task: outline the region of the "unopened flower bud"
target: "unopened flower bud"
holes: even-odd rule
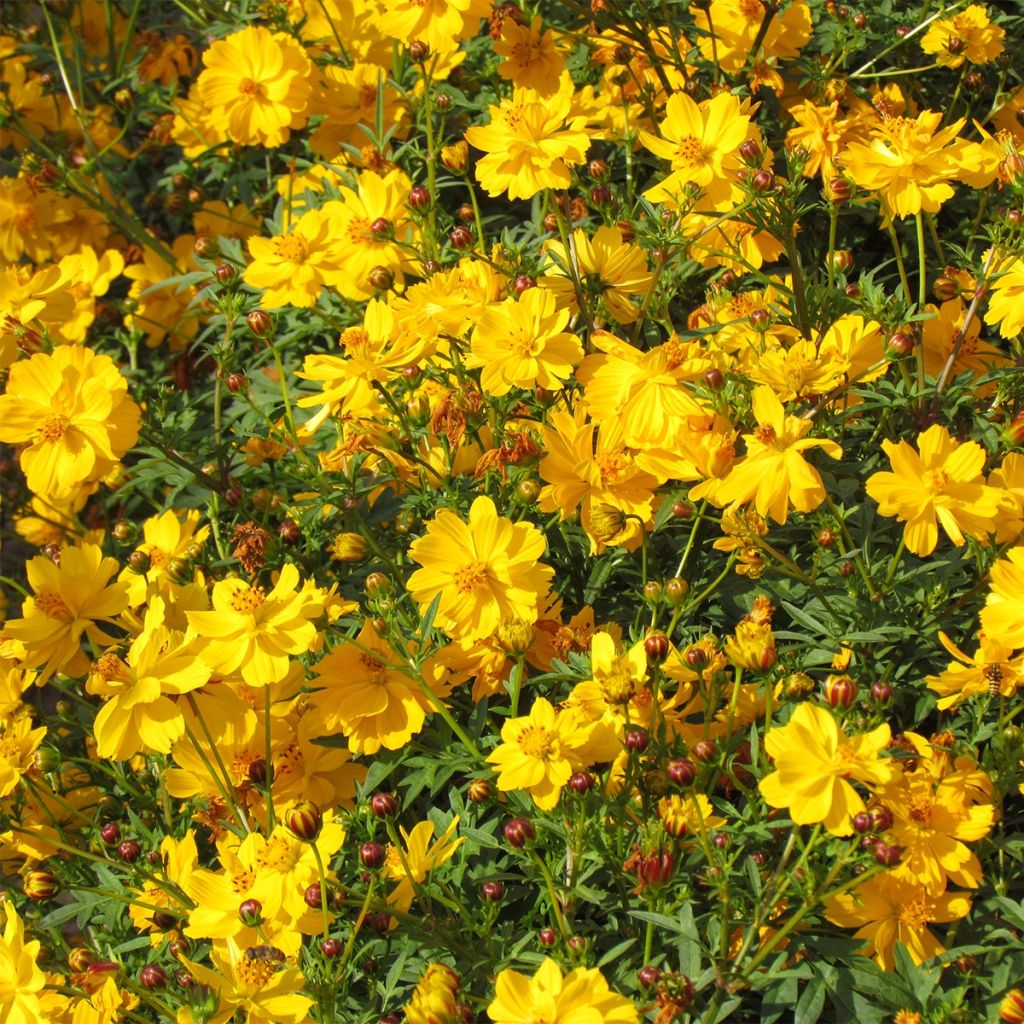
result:
[[[485,902],[498,902],[503,898],[505,889],[503,883],[497,880],[489,880],[481,885],[481,896]]]
[[[467,791],[468,798],[473,802],[479,804],[484,803],[490,799],[493,793],[492,785],[485,779],[474,779],[469,784]]]
[[[466,226],[458,226],[451,231],[449,237],[452,246],[458,250],[463,250],[471,248],[473,244],[473,236],[471,231]]]
[[[392,287],[394,283],[394,275],[391,270],[383,266],[376,266],[370,270],[367,279],[370,286],[376,291],[381,292],[386,291]]]
[[[515,848],[523,848],[527,843],[535,838],[535,829],[529,821],[523,818],[513,818],[504,825],[503,833],[509,844]]]
[[[41,902],[49,899],[55,895],[59,888],[59,883],[53,874],[45,870],[38,869],[27,872],[23,879],[23,891],[27,897],[35,902]]]
[[[246,319],[247,324],[251,332],[256,336],[260,338],[265,338],[273,331],[273,321],[270,315],[265,311],[260,309],[256,309],[247,314]]]
[[[311,842],[315,840],[319,834],[322,826],[322,816],[318,807],[310,801],[300,801],[291,807],[284,816],[283,822],[296,838],[304,841]]]
[[[885,681],[880,680],[873,683],[870,691],[872,699],[877,703],[881,705],[886,705],[890,703],[893,697],[893,688],[891,684]]]
[[[374,794],[371,798],[370,803],[371,810],[377,817],[382,819],[394,816],[398,810],[397,800],[391,792],[386,791],[382,791]]]
[[[247,899],[240,904],[238,910],[238,915],[241,922],[245,925],[251,927],[257,927],[262,921],[262,913],[263,907],[261,901],[254,899]]]
[[[138,859],[142,850],[141,845],[136,839],[128,839],[121,842],[118,847],[118,854],[121,860],[127,863],[133,863]]]
[[[374,869],[381,867],[384,863],[386,858],[384,849],[379,843],[373,842],[369,842],[362,845],[359,850],[359,858],[361,863],[367,868]]]
[[[669,640],[665,633],[659,631],[649,634],[644,641],[644,649],[649,661],[654,664],[661,664],[667,658],[670,648]]]
[[[667,762],[666,771],[669,779],[677,786],[687,786],[693,783],[697,774],[697,766],[687,758],[677,758]]]
[[[415,186],[410,191],[407,198],[407,204],[411,209],[420,210],[428,208],[431,202],[431,198],[429,190],[422,186]]]
[[[543,947],[551,947],[557,942],[557,934],[552,928],[542,928],[538,934],[538,940]]]
[[[571,790],[579,795],[583,795],[589,791],[594,787],[594,778],[588,771],[577,771],[572,774],[568,781],[568,785]]]
[[[833,204],[840,205],[849,202],[853,196],[854,190],[852,182],[848,179],[840,177],[829,178],[824,184],[823,191],[826,199]]]
[[[142,987],[148,990],[153,990],[161,988],[166,984],[167,977],[164,969],[158,965],[154,964],[147,964],[140,971],[139,979]]]
[[[848,708],[853,705],[857,697],[858,688],[856,682],[850,677],[846,675],[828,677],[824,687],[824,695],[830,706],[834,708]]]

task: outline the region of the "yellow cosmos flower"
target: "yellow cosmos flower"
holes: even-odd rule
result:
[[[747,456],[735,465],[716,491],[716,500],[724,504],[752,502],[761,516],[770,515],[776,522],[785,523],[791,507],[800,512],[810,512],[824,501],[826,492],[820,474],[800,453],[818,446],[833,459],[841,458],[842,450],[834,441],[806,437],[812,426],[811,421],[787,415],[781,402],[770,388],[762,385],[755,388],[752,405],[758,426],[752,434],[742,435],[747,447]]]
[[[307,652],[318,631],[313,621],[323,612],[323,600],[320,592],[308,586],[295,590],[300,578],[296,567],[290,563],[282,568],[277,583],[270,592],[237,579],[221,580],[214,585],[212,599],[213,611],[188,611],[189,626],[206,641],[199,649],[200,656],[219,674],[240,673],[243,680],[251,686],[260,687],[283,679],[289,668],[289,656]]]
[[[944,951],[944,947],[927,928],[929,923],[944,923],[965,917],[971,909],[970,898],[954,893],[930,895],[918,885],[899,880],[887,872],[871,878],[854,890],[831,898],[825,904],[828,919],[841,927],[857,929],[855,938],[867,940],[866,955],[872,955],[883,970],[892,971],[895,965],[894,950],[897,942],[903,944],[915,963],[919,964]]]
[[[503,58],[498,67],[498,75],[516,86],[534,89],[543,97],[557,91],[565,63],[552,30],[542,31],[541,17],[535,16],[529,25],[522,25],[512,18],[505,18],[501,27],[501,36],[493,45],[494,53]]]
[[[355,753],[374,754],[382,748],[390,750],[402,749],[422,728],[432,704],[414,680],[401,668],[403,661],[380,636],[371,622],[367,620],[354,642],[340,644],[317,664],[315,684],[325,688],[311,696],[316,727],[326,735],[340,730],[348,739],[349,749]]]
[[[1004,265],[992,284],[987,311],[984,316],[985,323],[999,328],[1000,335],[1005,338],[1015,338],[1024,328],[1024,258],[1019,257]]]
[[[32,558],[26,565],[27,578],[35,594],[24,601],[21,619],[8,620],[4,628],[10,637],[23,643],[26,649],[24,668],[40,668],[39,685],[58,670],[72,675],[81,675],[88,670],[89,662],[79,645],[83,632],[94,647],[104,648],[116,640],[102,631],[96,623],[111,620],[127,608],[127,584],[109,581],[120,567],[114,558],[105,558],[96,544],[62,548],[59,566],[43,555]]]
[[[558,511],[564,521],[580,508],[581,522],[590,540],[591,553],[601,553],[609,546],[622,545],[631,551],[639,544],[644,526],[653,516],[652,504],[658,481],[654,476],[640,469],[623,442],[622,433],[617,421],[610,420],[598,430],[595,424],[586,422],[584,409],[578,405],[572,414],[564,411],[552,412],[542,430],[546,453],[537,471],[545,483],[539,497],[539,507],[546,512]]]
[[[461,639],[476,639],[493,633],[503,621],[516,619],[534,623],[555,570],[537,562],[545,549],[545,537],[534,525],[525,522],[515,523],[497,513],[493,500],[482,496],[474,500],[467,523],[449,509],[442,509],[427,525],[425,534],[410,545],[409,556],[423,567],[412,574],[408,582],[409,591],[424,611],[438,595],[437,623],[450,634]]]
[[[871,142],[852,142],[839,157],[842,168],[862,188],[878,193],[888,213],[901,217],[913,216],[923,211],[934,213],[955,193],[950,183],[959,176],[966,154],[966,143],[957,137],[966,122],[963,118],[944,128],[940,127],[943,117],[941,112],[925,110],[916,119],[905,117],[891,117],[882,121],[874,131]]]
[[[890,832],[902,850],[899,864],[890,871],[892,875],[935,894],[941,893],[950,882],[965,888],[977,888],[983,877],[981,863],[965,843],[980,840],[990,832],[996,818],[996,809],[990,802],[976,803],[977,790],[964,786],[962,777],[949,776],[936,780],[927,762],[913,772],[905,771],[879,792],[880,799],[892,812],[894,819]]]
[[[128,297],[138,304],[135,312],[125,318],[126,327],[145,333],[147,347],[155,347],[168,337],[172,351],[181,351],[198,330],[199,320],[196,309],[190,308],[194,293],[193,288],[168,285],[167,281],[195,268],[193,248],[195,240],[191,235],[182,235],[170,247],[175,262],[168,262],[153,246],[145,245],[142,261],[126,267],[123,275],[132,281]]]
[[[465,134],[466,142],[487,154],[476,164],[477,178],[491,197],[506,193],[510,199],[529,199],[545,188],[565,189],[572,182],[569,167],[583,162],[591,139],[585,130],[586,117],[570,115],[572,91],[563,84],[555,94],[546,98],[531,88],[516,88],[511,98],[489,107],[490,124],[468,128]]]
[[[699,358],[695,359],[691,348],[677,339],[672,339],[645,352],[603,331],[594,333],[590,341],[601,351],[585,357],[575,375],[584,388],[584,404],[594,420],[603,425],[607,420],[617,420],[625,445],[642,449],[674,447],[676,436],[685,428],[689,417],[704,417],[705,411],[682,383],[702,375],[709,365]]]
[[[704,204],[713,207],[729,200],[738,172],[743,165],[737,149],[752,133],[751,119],[742,111],[739,99],[731,93],[721,93],[699,104],[681,90],[670,97],[665,108],[666,119],[659,125],[660,137],[645,131],[640,131],[640,140],[648,150],[671,163],[672,171],[669,176],[645,192],[643,196],[653,202],[676,201],[686,185],[691,182],[703,189]]]
[[[314,1002],[302,994],[305,979],[297,968],[287,965],[279,958],[267,955],[265,943],[243,950],[233,938],[228,938],[223,946],[210,952],[213,969],[198,964],[184,957],[179,960],[194,978],[216,994],[217,1008],[207,1019],[210,1024],[227,1024],[239,1010],[245,1011],[247,1024],[304,1024]]]
[[[31,491],[57,503],[69,499],[80,485],[107,475],[137,439],[140,409],[127,395],[127,383],[110,358],[84,347],[68,345],[57,348],[52,355],[41,352],[12,366],[5,395],[0,396],[0,441],[25,445],[19,458]]]
[[[765,746],[777,769],[760,781],[759,788],[769,806],[789,809],[792,820],[798,824],[822,824],[835,835],[852,834],[851,817],[865,809],[865,803],[847,779],[878,786],[894,778],[896,768],[879,756],[891,740],[889,725],[882,725],[869,733],[853,737],[845,736],[830,711],[820,706],[804,703],[798,706],[787,724],[771,730],[765,738]]]
[[[531,389],[538,386],[551,390],[559,390],[583,356],[582,345],[576,336],[563,330],[571,317],[568,310],[559,311],[554,295],[540,288],[530,288],[517,299],[510,298],[485,310],[471,336],[471,352],[466,365],[471,368],[482,367],[481,383],[485,393],[496,396],[506,395],[512,387]]]
[[[176,586],[168,574],[174,560],[187,558],[189,547],[204,545],[210,531],[209,525],[199,526],[200,514],[196,509],[180,514],[171,508],[159,515],[148,518],[143,524],[143,541],[134,549],[148,556],[149,566],[143,575],[126,568],[119,576],[119,580],[128,584],[129,606],[135,608],[146,602],[148,594],[174,594]]]
[[[653,278],[648,269],[646,252],[641,247],[624,241],[621,230],[617,227],[603,225],[591,237],[582,229],[575,231],[571,237],[580,276],[585,290],[603,303],[610,315],[620,324],[633,323],[639,314],[639,308],[630,296],[647,297]],[[559,307],[578,311],[574,287],[568,275],[569,258],[561,242],[553,241],[546,245],[547,263],[545,276],[539,279],[538,284],[555,292]]]
[[[412,183],[402,171],[395,169],[383,174],[368,170],[358,174],[355,189],[343,184],[339,189],[341,200],[328,202],[321,210],[331,218],[330,229],[334,243],[331,253],[334,268],[326,276],[327,282],[347,298],[359,301],[371,298],[378,289],[370,280],[371,272],[380,267],[389,273],[400,288],[404,284],[406,274],[416,274],[418,265],[411,255],[417,245],[418,229],[411,219],[405,202]]]
[[[480,19],[489,13],[489,9],[478,0],[383,0],[383,17],[379,13],[376,19],[382,33],[407,43],[417,40],[426,43],[433,53],[446,54],[456,49],[459,40],[475,33]]]
[[[564,976],[554,959],[546,958],[532,978],[507,968],[498,974],[495,984],[495,997],[486,1010],[493,1024],[535,1024],[538,1020],[550,1024],[572,1024],[577,1021],[588,1024],[639,1024],[638,1010],[630,1000],[612,991],[598,969],[579,967]]]
[[[398,883],[388,896],[387,903],[402,912],[407,912],[411,906],[416,893],[416,887],[422,885],[430,873],[448,861],[465,841],[465,837],[453,838],[460,820],[457,815],[432,845],[431,841],[435,834],[435,824],[430,821],[419,822],[409,834],[401,825],[399,829],[405,848],[401,854],[394,846],[388,845],[384,875]]]
[[[987,597],[986,606],[981,613],[981,626],[986,635],[991,637],[1008,648],[1017,649],[1024,648],[1024,547],[1019,546],[1010,550],[1006,559],[999,559],[991,568],[991,589]]]
[[[1012,697],[1024,679],[1024,660],[1021,656],[1013,657],[1013,650],[998,639],[984,634],[979,634],[979,646],[973,657],[966,654],[943,632],[939,631],[939,639],[943,646],[956,660],[949,663],[945,671],[937,675],[927,676],[925,681],[929,688],[941,696],[936,705],[941,710],[946,710],[969,698],[987,694]]]
[[[104,654],[96,663],[86,686],[87,692],[105,697],[107,701],[96,716],[94,728],[98,757],[125,761],[141,751],[169,753],[173,743],[184,734],[184,720],[173,698],[203,686],[209,679],[211,670],[200,660],[181,634],[172,632],[164,624],[164,600],[155,597],[148,607],[142,632],[131,645],[126,663],[113,653]]]
[[[198,97],[206,109],[208,120],[235,142],[245,145],[279,146],[288,140],[291,128],[301,127],[306,121],[306,107],[311,88],[312,67],[301,46],[285,33],[273,33],[262,26],[250,26],[214,43],[202,54],[205,68],[197,80]]]
[[[33,730],[31,721],[27,716],[12,721],[0,722],[0,798],[5,797],[13,791],[20,781],[21,777],[33,767],[33,756],[47,732],[46,726]]]
[[[529,793],[540,810],[551,810],[557,805],[562,789],[574,771],[585,767],[578,751],[588,740],[588,733],[578,729],[573,719],[555,711],[554,707],[543,696],[535,701],[528,716],[510,719],[503,724],[501,734],[502,742],[486,759],[498,772],[498,789],[504,792],[521,789]]]
[[[909,551],[922,557],[932,554],[938,541],[938,523],[957,547],[965,543],[965,534],[981,540],[988,536],[1003,499],[1002,491],[985,485],[982,473],[986,456],[984,450],[974,442],[957,443],[943,425],[935,424],[918,437],[918,452],[902,439],[898,444],[883,440],[882,446],[892,465],[893,472],[876,472],[866,482],[867,493],[879,503],[879,514],[905,521],[904,540]]]
[[[38,965],[41,944],[37,941],[25,942],[24,924],[11,903],[5,899],[0,905],[0,909],[5,921],[3,934],[0,938],[0,1019],[11,1024],[34,1024],[45,1019],[41,1011],[40,998],[47,979]]]
[[[331,217],[324,210],[311,210],[304,213],[286,234],[270,238],[252,237],[248,240],[248,250],[253,259],[244,271],[243,280],[252,287],[264,289],[262,305],[272,310],[286,306],[305,308],[314,306],[328,277],[338,270],[331,251],[334,238]]]
[[[406,1024],[435,1024],[442,1021],[454,1021],[459,1019],[460,1005],[457,998],[460,982],[458,975],[447,965],[440,963],[431,963],[417,984],[410,1002],[403,1009]]]
[[[785,58],[795,58],[810,37],[812,26],[811,13],[806,0],[798,0],[777,13],[771,20],[761,42],[761,50],[755,55],[750,52],[756,39],[760,36],[762,25],[769,16],[763,0],[712,0],[709,8],[702,4],[690,3],[699,32],[698,43],[703,57],[731,74],[740,71],[750,56]]]
[[[954,68],[959,67],[964,63],[983,64],[993,62],[1004,50],[1005,30],[991,22],[986,8],[979,4],[973,4],[949,17],[939,19],[933,22],[921,40],[921,48],[926,53],[935,55],[938,65]]]

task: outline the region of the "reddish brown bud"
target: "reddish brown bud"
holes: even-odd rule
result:
[[[693,762],[685,758],[677,758],[668,762],[666,769],[669,778],[676,786],[687,786],[693,783],[697,774],[697,769]]]
[[[538,939],[541,945],[545,947],[551,947],[557,942],[557,934],[552,928],[542,928],[538,934]]]
[[[625,748],[634,752],[642,752],[647,749],[649,738],[646,731],[638,728],[628,729],[625,735]]]
[[[872,699],[879,704],[886,705],[891,702],[893,695],[893,688],[891,684],[885,681],[875,681],[872,685],[870,690]]]
[[[594,778],[588,771],[577,771],[572,774],[568,781],[568,785],[571,790],[577,794],[582,795],[591,790],[594,786]]]
[[[644,649],[649,662],[656,664],[660,664],[667,658],[670,648],[668,637],[662,632],[655,632],[648,635],[644,641]]]
[[[429,190],[422,186],[416,186],[410,190],[407,199],[407,205],[412,209],[420,210],[428,208],[431,202],[431,198]]]
[[[453,229],[450,233],[449,238],[453,247],[458,250],[463,250],[471,248],[474,241],[472,233],[466,226],[460,226]]]
[[[512,284],[512,291],[517,296],[521,295],[527,290],[536,287],[537,283],[536,278],[530,275],[522,274],[515,278]]]
[[[229,391],[236,394],[241,392],[247,388],[248,382],[246,375],[244,373],[236,371],[228,374],[225,380],[226,385]]]
[[[489,880],[481,885],[481,896],[485,902],[498,902],[503,898],[505,890],[502,882],[497,880]]]
[[[267,337],[273,329],[273,321],[269,314],[263,310],[257,309],[247,314],[246,321],[251,332],[258,337],[263,338]]]
[[[142,851],[141,845],[136,839],[128,839],[121,842],[118,847],[118,854],[121,860],[127,863],[132,863],[138,859]]]
[[[372,796],[370,802],[370,806],[373,813],[379,818],[393,817],[397,813],[398,807],[397,800],[391,792],[385,791],[381,791]]]
[[[38,869],[27,872],[23,879],[23,891],[28,898],[36,902],[44,901],[54,896],[59,888],[59,883],[53,874],[45,870]]]
[[[121,833],[119,826],[115,823],[108,823],[101,828],[100,834],[104,843],[108,845],[115,845],[120,841]]]
[[[381,867],[385,862],[386,858],[384,849],[379,843],[373,842],[368,842],[361,846],[359,852],[359,859],[364,866],[371,869],[375,869]]]
[[[154,990],[163,987],[166,983],[167,978],[165,970],[157,964],[147,964],[140,971],[139,979],[142,987],[148,990]]]
[[[535,829],[529,821],[523,818],[513,818],[505,824],[503,831],[506,840],[515,848],[523,848],[527,843],[535,838]]]
[[[694,759],[700,762],[708,762],[714,759],[716,752],[716,744],[714,740],[710,739],[704,739],[693,744],[690,751]]]

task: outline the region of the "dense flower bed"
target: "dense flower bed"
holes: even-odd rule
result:
[[[0,441],[4,446],[0,652],[0,1022],[628,1024],[719,1021],[1024,1022],[1024,381],[1024,14],[1014,4],[700,0],[524,4],[471,0],[46,0],[0,8]]]

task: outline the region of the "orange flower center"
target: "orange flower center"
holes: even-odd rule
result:
[[[229,601],[230,606],[237,612],[241,614],[253,614],[263,605],[265,598],[265,593],[263,587],[248,587],[243,585],[238,588],[231,597]]]
[[[246,77],[239,82],[239,90],[242,95],[249,97],[254,97],[261,94],[261,88],[260,84],[250,78]]]
[[[285,873],[293,869],[298,859],[298,849],[286,839],[278,837],[269,841],[257,857],[258,866]]]
[[[16,224],[21,231],[26,232],[32,230],[36,225],[36,212],[32,204],[16,204],[14,212],[14,219]]]
[[[53,591],[43,591],[36,596],[35,601],[36,607],[48,617],[71,623],[74,617],[60,594]]]
[[[523,752],[530,757],[545,760],[550,756],[555,735],[542,726],[532,725],[527,725],[518,736],[518,744]]]
[[[926,485],[931,492],[937,493],[945,490],[950,482],[949,476],[941,470],[930,470],[925,472],[924,479]]]
[[[101,656],[94,664],[94,670],[106,681],[128,681],[130,675],[127,666],[116,654],[108,653]]]
[[[596,461],[601,477],[602,483],[607,484],[621,482],[627,475],[631,467],[631,460],[623,452],[616,452],[597,455]]]
[[[300,235],[291,234],[274,239],[274,251],[283,261],[299,264],[304,262],[308,254],[308,247],[305,241]]]
[[[467,563],[456,570],[453,575],[453,582],[456,588],[460,593],[469,594],[486,586],[488,581],[488,568],[485,563],[478,561],[473,561]]]
[[[67,417],[59,415],[46,418],[39,432],[39,438],[44,441],[50,443],[55,443],[61,440],[65,433],[70,423]]]
[[[899,923],[915,931],[919,931],[925,928],[929,921],[928,907],[923,895],[918,895],[899,906],[897,914]]]
[[[775,443],[777,439],[775,429],[770,425],[760,425],[754,430],[753,435],[758,441],[767,446]]]
[[[536,354],[536,340],[533,336],[532,332],[522,328],[512,328],[508,337],[508,346],[515,354],[524,357]]]
[[[759,20],[763,19],[764,13],[764,8],[760,0],[740,0],[739,7],[740,13],[749,19],[755,18]]]

